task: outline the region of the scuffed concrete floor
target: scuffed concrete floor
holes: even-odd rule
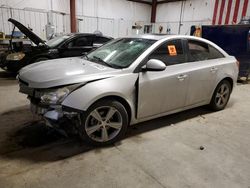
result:
[[[191,187],[246,188],[250,188],[250,85],[239,85],[234,91],[227,108],[223,111],[214,113],[202,108],[198,108],[140,124],[128,130],[127,137],[113,147],[103,148],[92,148],[82,144],[74,137],[66,138],[54,131],[47,128],[30,113],[28,103],[25,96],[18,93],[17,82],[6,73],[0,71],[0,188],[12,187],[43,188],[60,188],[107,187],[111,188],[116,187],[142,188],[151,187]],[[200,146],[204,146],[204,150],[199,150]]]

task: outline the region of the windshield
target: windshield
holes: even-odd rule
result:
[[[117,68],[124,68],[130,66],[141,54],[155,42],[157,41],[153,40],[146,39],[132,38],[121,38],[123,39],[118,39],[108,43],[90,53],[86,57],[91,61],[103,63],[112,67]]]
[[[47,45],[52,48],[55,47],[62,42],[71,37],[69,35],[66,35],[62,36],[56,37],[46,42]]]

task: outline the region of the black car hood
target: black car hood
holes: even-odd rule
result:
[[[9,18],[8,21],[15,25],[20,31],[24,34],[33,42],[37,45],[41,44],[39,43],[45,44],[45,42],[38,36],[22,24],[19,22],[11,18]]]

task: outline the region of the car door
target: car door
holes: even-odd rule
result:
[[[218,69],[220,68],[218,59],[225,57],[219,51],[209,44],[205,42],[196,40],[187,40],[188,56],[188,61],[189,61],[187,69],[189,69],[189,84],[187,92],[186,106],[194,105],[197,104],[209,101],[214,89],[217,76]]]
[[[61,52],[60,55],[62,57],[68,57],[81,56],[84,52],[88,52],[92,50],[93,46],[93,37],[91,36],[79,36],[81,37],[77,37],[65,43],[60,51]]]
[[[145,118],[177,109],[182,108],[185,104],[188,82],[189,77],[184,65],[187,59],[187,56],[184,50],[182,41],[178,39],[165,42],[159,47],[148,57],[146,61],[150,59],[156,59],[160,60],[165,63],[167,67],[164,71],[154,72],[153,71],[141,72],[139,73],[138,100],[138,107],[137,118]]]

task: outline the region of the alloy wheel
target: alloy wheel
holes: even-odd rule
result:
[[[110,106],[102,106],[95,109],[87,116],[85,124],[85,130],[88,136],[93,140],[97,142],[106,142],[113,139],[114,138],[119,134],[122,128],[123,122],[121,113],[114,107]]]
[[[218,90],[215,97],[215,102],[218,107],[221,107],[225,105],[228,101],[230,94],[230,90],[229,86],[225,83],[223,83]]]

